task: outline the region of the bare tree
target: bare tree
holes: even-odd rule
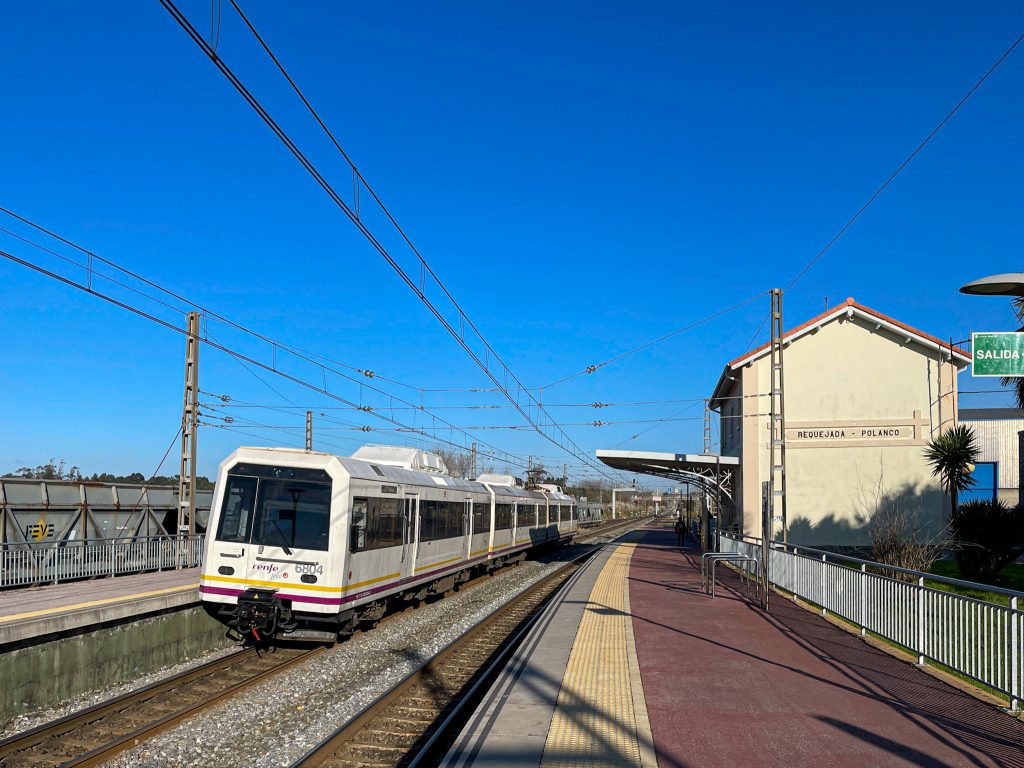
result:
[[[447,467],[449,474],[454,477],[466,479],[470,479],[473,471],[472,460],[471,455],[467,452],[440,446],[434,446],[429,450],[433,453],[441,457]]]
[[[928,571],[934,562],[942,557],[947,547],[949,536],[949,525],[944,525],[937,527],[931,523],[920,506],[904,495],[892,494],[886,490],[883,472],[880,468],[878,480],[869,487],[859,486],[857,519],[866,529],[871,541],[871,558],[879,563],[916,571]],[[909,574],[896,574],[897,579],[914,580]]]

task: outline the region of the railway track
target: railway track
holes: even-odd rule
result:
[[[615,534],[621,531],[627,532],[655,518],[632,518],[624,520],[614,521],[608,521],[597,526],[584,529],[579,529],[574,543],[582,544],[589,540]]]
[[[492,614],[390,690],[362,713],[293,764],[292,768],[322,766],[333,768],[361,768],[415,765],[438,748],[438,739],[453,730],[452,723],[467,702],[482,692],[550,599],[594,552],[587,552],[548,576]]]
[[[46,768],[99,765],[118,753],[156,735],[209,706],[233,695],[266,678],[323,651],[323,647],[298,649],[280,649],[276,652],[259,654],[251,649],[235,653],[162,681],[52,722],[0,742],[0,767],[5,768]]]
[[[446,736],[452,735],[460,723],[460,712],[468,712],[466,705],[482,694],[552,597],[597,550],[592,549],[576,557],[562,568],[546,577],[482,621],[378,699],[359,715],[341,727],[293,764],[290,768],[385,768],[415,766],[441,754],[447,746]],[[578,543],[630,531],[645,523],[647,519],[607,523],[576,538]]]
[[[0,768],[64,768],[100,765],[118,753],[151,738],[212,705],[237,694],[264,679],[326,650],[322,645],[314,648],[279,648],[272,653],[246,649],[1,741],[0,746]],[[509,646],[510,640],[594,550],[589,551],[548,577],[489,617],[412,676],[420,681],[420,689],[410,689],[412,707],[400,710],[397,718],[420,725],[432,723],[469,683],[476,684],[488,662]],[[576,539],[580,544],[635,527],[638,521],[630,520],[597,526]],[[349,762],[327,762],[327,751],[319,758],[312,757],[303,765],[403,765],[390,759]],[[396,756],[398,749],[386,744],[376,748],[375,754]],[[349,730],[358,723],[365,725],[369,711],[348,726]],[[484,575],[462,585],[462,590],[489,577]],[[394,719],[382,721],[384,726],[395,726]],[[424,713],[433,710],[435,715],[424,721]]]

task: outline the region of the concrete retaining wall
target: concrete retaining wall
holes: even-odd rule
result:
[[[13,648],[0,654],[0,723],[29,710],[55,705],[76,695],[134,679],[231,643],[224,637],[224,627],[209,617],[202,607],[193,606],[71,636]]]

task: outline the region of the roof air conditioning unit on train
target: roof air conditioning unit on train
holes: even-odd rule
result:
[[[377,445],[365,445],[352,454],[352,458],[375,464],[436,473],[447,475],[448,470],[442,458],[437,455],[409,447]]]
[[[476,478],[477,482],[496,486],[513,487],[522,487],[522,479],[508,474],[501,474],[485,473],[480,475]]]

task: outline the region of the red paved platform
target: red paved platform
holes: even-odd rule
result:
[[[631,610],[640,669],[660,768],[707,766],[1024,766],[1024,723],[875,648],[783,598],[774,596],[769,615],[742,599],[730,574],[713,602],[700,588],[699,553],[691,546],[681,553],[670,530],[649,530],[633,555],[629,578]]]

